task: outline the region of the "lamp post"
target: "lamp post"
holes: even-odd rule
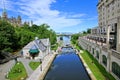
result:
[[[40,57],[40,65],[41,63],[40,69],[42,72],[42,59]]]
[[[40,69],[42,72],[43,68],[42,65],[44,57],[42,52],[42,56],[40,58],[40,64],[41,64]]]

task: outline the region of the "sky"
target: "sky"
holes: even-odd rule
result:
[[[32,20],[34,24],[40,25],[41,24],[45,23],[49,25],[51,29],[52,29],[56,32],[69,32],[76,33],[84,31],[88,29],[88,28],[92,28],[97,26],[98,25],[98,21],[97,6],[98,0],[1,0],[0,3],[0,15],[2,15],[3,7],[4,7],[3,2],[5,3],[5,7],[8,14],[8,17],[15,16],[16,18],[19,14],[22,17],[23,21],[30,21]]]

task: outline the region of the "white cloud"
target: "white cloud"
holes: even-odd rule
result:
[[[57,1],[58,0],[18,0],[20,1],[16,0],[7,0],[5,1],[7,6],[5,7],[9,10],[16,11],[28,17],[26,20],[34,20],[34,23],[39,24],[46,23],[51,26],[51,28],[55,29],[53,30],[58,29],[60,29],[66,27],[73,26],[77,26],[75,25],[81,24],[82,21],[81,21],[80,17],[85,16],[85,14],[73,14],[64,12],[67,14],[61,14],[63,13],[58,10],[53,10],[51,9],[51,5]],[[79,16],[79,19],[74,19],[77,18],[78,18]],[[67,1],[69,0],[65,0]]]
[[[12,10],[13,8],[12,4],[13,6],[13,4],[14,3],[9,0],[1,0],[0,5],[0,9],[6,8],[8,10]]]

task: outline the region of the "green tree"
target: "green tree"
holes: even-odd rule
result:
[[[78,32],[77,34],[73,34],[71,37],[71,42],[72,40],[73,44],[77,44],[76,43],[80,35]]]
[[[51,28],[50,30],[50,26],[46,24],[38,25],[32,25],[30,28],[30,26],[26,24],[21,27],[15,27],[8,23],[9,22],[4,21],[0,21],[0,52],[5,51],[11,51],[15,50],[20,49],[31,41],[34,40],[34,39],[36,36],[40,38],[40,39],[45,38],[49,38],[51,43],[51,44],[55,44],[56,42],[56,34]]]
[[[91,29],[87,29],[87,33],[90,34],[91,33]]]
[[[83,31],[83,34],[87,34],[87,32],[85,31]]]
[[[5,21],[0,21],[0,52],[5,51],[12,51],[13,49],[11,48],[14,48],[16,44],[17,43],[13,43],[16,42],[17,39],[16,36],[15,32],[14,27],[7,22]]]

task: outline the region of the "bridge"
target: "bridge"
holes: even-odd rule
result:
[[[60,33],[56,33],[58,37],[59,36],[72,36],[73,34],[74,33],[66,32],[62,32]]]
[[[71,36],[74,34],[66,32],[65,32],[63,33],[57,33],[57,41],[58,43],[62,41],[63,43],[62,44],[63,46],[66,45],[70,44]]]

